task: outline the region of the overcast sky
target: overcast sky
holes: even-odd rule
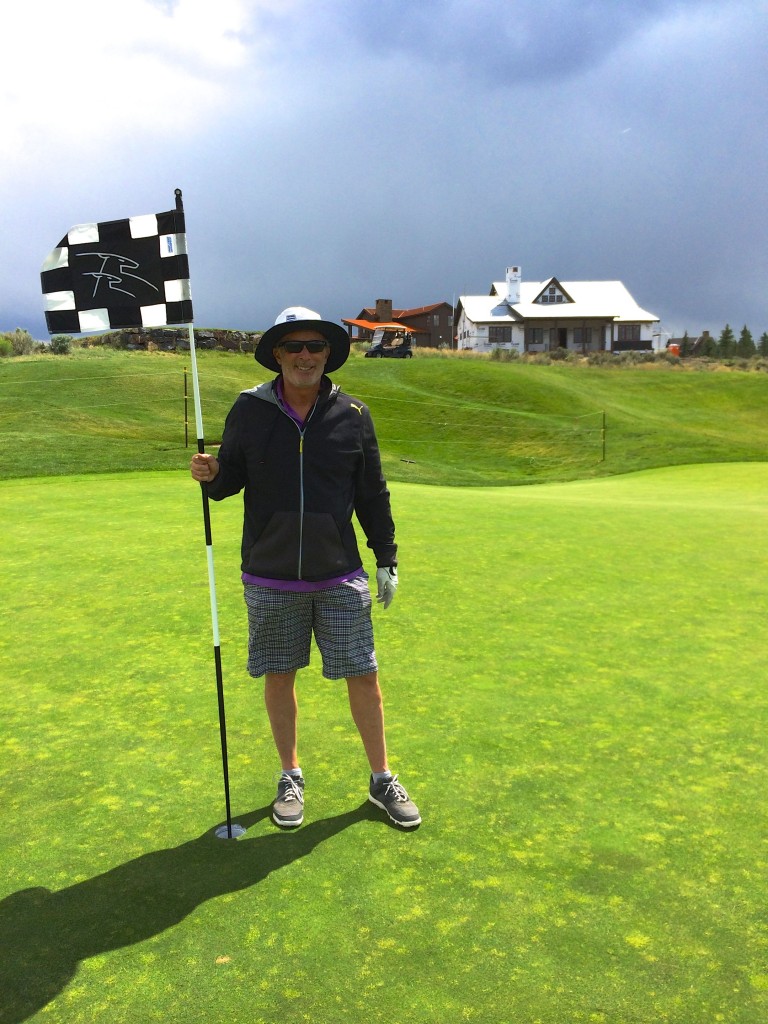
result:
[[[124,0],[31,0],[2,6],[0,100],[2,239],[0,246],[0,331],[24,326],[39,338],[47,338],[39,280],[41,261],[73,224],[171,210],[176,186],[184,193],[196,325],[263,330],[284,306],[301,303],[336,321],[386,297],[403,308],[487,292],[509,264],[520,264],[524,281],[617,279],[674,334],[748,324],[756,338],[768,328],[768,87],[768,1],[759,0]]]

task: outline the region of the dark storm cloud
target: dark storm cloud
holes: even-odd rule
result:
[[[622,279],[637,300],[676,332],[747,322],[757,335],[768,328],[765,241],[768,219],[762,183],[768,152],[764,111],[768,71],[764,50],[768,11],[765,0],[606,2],[323,0],[219,0],[218,5],[158,0],[152,8],[137,0],[147,27],[128,41],[109,36],[110,68],[141,92],[120,91],[120,108],[89,106],[87,122],[49,119],[50,89],[18,117],[4,120],[7,246],[0,253],[3,281],[0,330],[26,325],[43,334],[37,275],[41,258],[68,227],[83,220],[110,219],[169,207],[174,186],[184,188],[197,322],[204,326],[264,328],[283,305],[309,305],[336,319],[355,314],[378,297],[391,297],[396,305],[417,305],[486,291],[508,263],[520,263],[526,279]],[[45,76],[46,61],[17,88],[20,110]],[[60,31],[85,2],[72,0]],[[15,52],[35,53],[20,40]]]
[[[564,79],[593,64],[661,18],[708,6],[700,0],[634,0],[628,4],[611,0],[589,0],[575,4],[570,0],[532,0],[500,2],[496,0],[450,0],[421,0],[417,3],[405,3],[400,0],[382,0],[376,3],[334,5],[340,18],[346,20],[350,32],[372,53],[385,49],[406,54],[417,63],[427,62],[442,68],[453,68],[496,87],[515,83]]]

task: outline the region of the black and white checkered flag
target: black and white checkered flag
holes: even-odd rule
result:
[[[74,333],[132,327],[155,327],[176,324],[191,324],[193,318],[183,209],[113,221],[75,225],[43,262],[41,274],[47,327],[51,334]]]

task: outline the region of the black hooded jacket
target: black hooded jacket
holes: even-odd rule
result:
[[[343,392],[324,375],[316,404],[301,427],[280,405],[276,391],[277,379],[241,393],[228,415],[218,458],[220,469],[215,479],[207,485],[210,499],[220,500],[244,490],[244,516],[241,570],[268,579],[322,581],[353,571],[362,565],[352,520],[354,512],[376,557],[377,567],[397,564],[389,491],[382,473],[379,450],[371,417],[367,406]]]

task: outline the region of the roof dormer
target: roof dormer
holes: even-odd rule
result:
[[[561,285],[556,278],[552,277],[545,285],[533,301],[537,304],[541,305],[571,303],[574,301]]]

